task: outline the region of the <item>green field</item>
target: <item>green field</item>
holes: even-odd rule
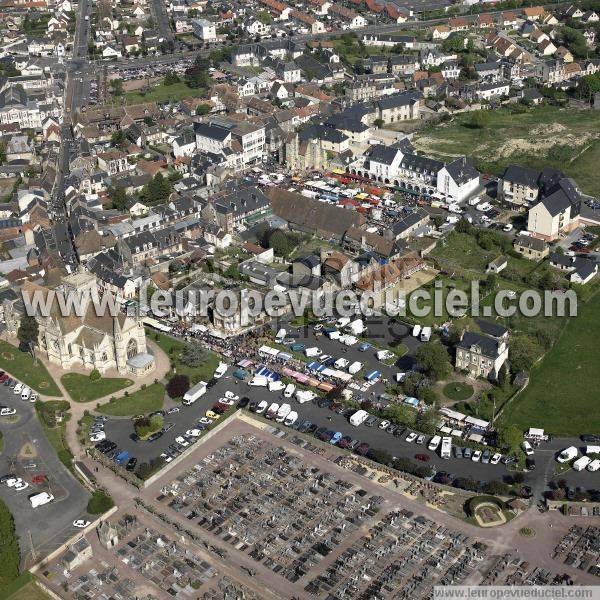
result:
[[[178,375],[187,375],[192,385],[200,381],[209,381],[213,376],[216,368],[219,362],[218,356],[207,349],[207,361],[198,367],[190,367],[182,363],[179,358],[184,348],[184,343],[169,336],[158,333],[154,331],[147,330],[148,337],[154,341],[170,358],[172,367],[175,367]]]
[[[61,396],[60,391],[51,377],[42,363],[38,360],[35,366],[31,354],[22,352],[7,342],[0,340],[0,369],[4,370],[12,376],[28,386],[37,392],[46,396]]]
[[[508,109],[489,111],[489,123],[482,129],[471,128],[465,125],[472,116],[466,114],[455,117],[450,123],[431,126],[416,134],[413,140],[417,149],[445,160],[464,154],[473,158],[481,171],[499,175],[507,165],[514,163],[533,168],[541,169],[545,166],[552,166],[561,169],[569,176],[573,177],[585,193],[596,194],[600,186],[600,111],[581,111],[550,106],[541,106],[517,114]]]
[[[61,381],[67,391],[73,400],[77,402],[89,402],[115,393],[133,384],[133,380],[126,378],[102,378],[92,381],[88,375],[73,373],[69,373],[62,376]]]
[[[473,394],[474,390],[472,386],[468,384],[460,382],[453,382],[445,385],[443,389],[443,393],[448,399],[458,401],[463,401],[469,399]]]
[[[131,416],[139,414],[144,414],[162,409],[165,391],[163,385],[158,383],[150,385],[146,388],[135,392],[126,397],[121,397],[112,402],[101,405],[97,410],[99,413],[111,416]]]
[[[502,416],[502,420],[510,424],[515,424],[524,429],[531,427],[540,427],[552,434],[560,436],[572,436],[584,433],[598,433],[600,429],[600,410],[598,410],[598,401],[600,386],[600,369],[598,365],[598,349],[597,344],[600,337],[600,294],[596,294],[592,299],[585,304],[579,306],[578,316],[570,319],[562,335],[537,368],[532,371],[529,385],[513,402]]]
[[[197,89],[188,87],[185,82],[182,82],[167,86],[161,83],[144,94],[139,92],[128,92],[124,94],[127,104],[137,104],[147,102],[156,102],[177,101],[186,98],[204,97],[207,91],[201,88]]]

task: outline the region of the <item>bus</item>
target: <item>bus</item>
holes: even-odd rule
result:
[[[441,446],[440,455],[442,459],[450,459],[451,455],[452,444],[451,437],[443,437]]]

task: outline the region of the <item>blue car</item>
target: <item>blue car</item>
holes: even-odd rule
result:
[[[369,350],[373,346],[369,343],[362,343],[358,348],[359,351],[361,352],[365,352]]]
[[[335,432],[331,439],[330,438],[330,443],[334,445],[336,444],[342,439],[343,435],[341,432]]]

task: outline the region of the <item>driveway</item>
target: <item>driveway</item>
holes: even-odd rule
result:
[[[23,565],[27,567],[37,562],[32,554],[32,544],[38,557],[49,553],[73,536],[76,530],[71,526],[74,520],[85,516],[89,494],[59,460],[55,451],[48,441],[37,418],[33,404],[23,401],[11,392],[8,387],[0,386],[0,404],[10,406],[17,410],[17,419],[13,422],[7,422],[6,418],[0,418],[0,427],[4,436],[4,448],[0,458],[0,474],[15,473],[29,483],[29,488],[18,493],[4,485],[0,485],[0,496],[11,510],[19,537]],[[48,491],[55,496],[55,501],[47,505],[33,509],[28,500],[28,496],[41,491]],[[32,476],[44,473],[48,479],[48,484],[37,486],[32,483]],[[28,469],[33,463],[37,466]]]

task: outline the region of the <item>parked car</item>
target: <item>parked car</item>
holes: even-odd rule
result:
[[[421,434],[417,437],[416,442],[416,443],[420,445],[424,444],[425,440],[425,435]]]
[[[415,455],[415,459],[420,461],[423,462],[427,462],[430,460],[430,456],[426,454],[420,453],[416,454]]]
[[[88,527],[91,523],[88,521],[84,519],[79,519],[74,521],[73,522],[73,527],[80,528],[84,528]]]
[[[369,450],[370,447],[368,443],[364,442],[359,444],[356,448],[356,453],[360,455],[365,456]]]
[[[528,441],[524,441],[522,444],[522,448],[526,455],[531,457],[534,453],[534,451],[531,445]]]
[[[418,437],[416,433],[412,432],[411,433],[410,432],[406,438],[406,441],[410,443],[414,442],[417,438]]]
[[[474,462],[479,462],[481,458],[482,454],[483,453],[479,450],[475,450],[472,455],[471,460]]]

